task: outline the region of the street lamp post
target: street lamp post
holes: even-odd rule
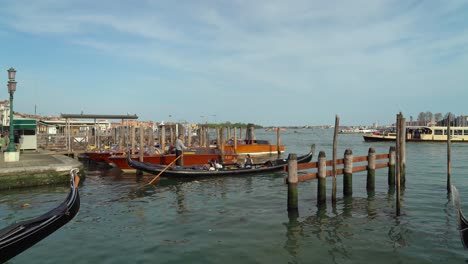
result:
[[[1,128],[0,133],[2,136],[4,131],[3,128],[3,109],[0,109],[0,124]]]
[[[6,152],[16,152],[16,149],[14,139],[14,134],[13,113],[13,95],[16,90],[16,86],[17,82],[15,80],[16,71],[14,68],[10,68],[9,70],[8,68],[8,79],[9,77],[8,86],[8,91],[10,95],[10,115],[9,144],[7,150],[6,148]]]

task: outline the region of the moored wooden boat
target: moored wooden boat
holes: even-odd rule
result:
[[[112,155],[112,153],[110,152],[100,152],[88,151],[83,153],[91,160],[95,162],[106,162],[105,159],[107,157]]]
[[[461,209],[460,202],[459,194],[458,191],[454,185],[451,185],[452,200],[456,211],[457,215],[459,230],[462,242],[465,249],[468,249],[468,220],[464,215]]]
[[[206,164],[210,160],[214,159],[217,160],[221,160],[221,155],[217,149],[201,149],[193,149],[184,151],[183,161],[183,165],[190,166]],[[176,159],[175,154],[155,154],[151,155],[143,155],[143,162],[144,162],[156,165],[167,165]],[[127,155],[117,155],[115,156],[111,156],[108,158],[114,165],[120,169],[125,172],[131,172],[136,170],[130,166],[127,161]],[[224,161],[228,163],[235,162],[237,159],[237,155],[224,155]],[[139,155],[132,155],[131,159],[135,160],[139,159]]]
[[[70,186],[70,190],[64,202],[50,211],[33,219],[20,222],[9,226],[0,230],[0,262],[2,263],[14,257],[29,248],[55,231],[73,219],[79,210],[80,206],[80,199],[78,189],[79,178],[78,175],[78,169],[72,169],[70,172],[71,177]]]
[[[224,166],[222,169],[212,170],[207,169],[205,166],[178,166],[166,168],[166,166],[158,165],[142,162],[129,158],[126,160],[132,168],[144,171],[149,173],[156,174],[162,173],[161,176],[170,177],[187,177],[191,178],[196,177],[215,176],[213,177],[246,175],[275,172],[284,170],[288,163],[288,159],[282,159],[270,160],[262,163],[256,164],[251,168],[235,167]],[[310,162],[313,156],[314,148],[311,148],[311,151],[307,154],[297,158],[297,163],[305,163]]]
[[[272,144],[267,140],[238,140],[236,145],[232,140],[228,140],[224,146],[224,150],[226,154],[236,154],[242,157],[248,154],[252,156],[262,156],[277,155],[278,151],[278,147],[276,144]],[[285,152],[285,145],[279,145],[281,154]],[[215,144],[213,144],[214,147],[219,147]]]
[[[405,136],[406,142],[447,142],[447,127],[435,126],[406,126],[406,132]],[[363,137],[366,142],[387,141],[396,141],[396,132],[395,128],[391,128],[387,130],[364,134]],[[468,127],[450,127],[450,138],[452,142],[468,142]]]

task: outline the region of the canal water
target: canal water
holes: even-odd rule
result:
[[[299,183],[299,215],[287,215],[287,187],[283,181],[285,174],[279,173],[251,176],[181,180],[162,179],[155,187],[141,189],[144,183],[131,174],[121,174],[118,170],[92,165],[86,166],[86,178],[80,186],[81,208],[77,216],[69,223],[31,248],[9,261],[9,263],[313,263],[460,263],[468,261],[468,253],[463,248],[457,228],[456,214],[446,190],[446,145],[438,143],[408,143],[407,148],[407,186],[402,195],[401,217],[395,217],[395,195],[387,187],[387,168],[376,170],[376,193],[368,194],[365,187],[366,172],[353,174],[353,197],[345,200],[342,195],[342,177],[338,175],[338,201],[335,207],[329,201],[326,208],[316,208],[316,181]],[[0,227],[41,214],[60,203],[68,192],[67,186],[54,186],[0,192]],[[316,144],[316,161],[318,151],[324,150],[329,160],[332,156],[333,129],[290,129],[282,133],[282,143],[286,145],[286,152],[300,155],[308,152],[311,144]],[[468,144],[452,144],[452,182],[459,190],[463,207],[468,213]],[[343,157],[345,149],[350,148],[355,156],[365,156],[372,145],[378,154],[388,153],[391,143],[366,143],[359,134],[339,135],[338,158]],[[276,133],[256,130],[256,137],[276,142]],[[327,198],[331,196],[331,178],[327,179]]]

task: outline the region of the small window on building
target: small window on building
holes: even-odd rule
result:
[[[437,128],[434,132],[435,135],[442,135],[446,133],[444,133],[445,131],[446,130],[442,131],[444,130],[438,129]]]

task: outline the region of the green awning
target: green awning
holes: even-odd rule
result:
[[[37,121],[32,119],[13,119],[13,123],[15,131],[16,130],[36,130],[37,126]]]

